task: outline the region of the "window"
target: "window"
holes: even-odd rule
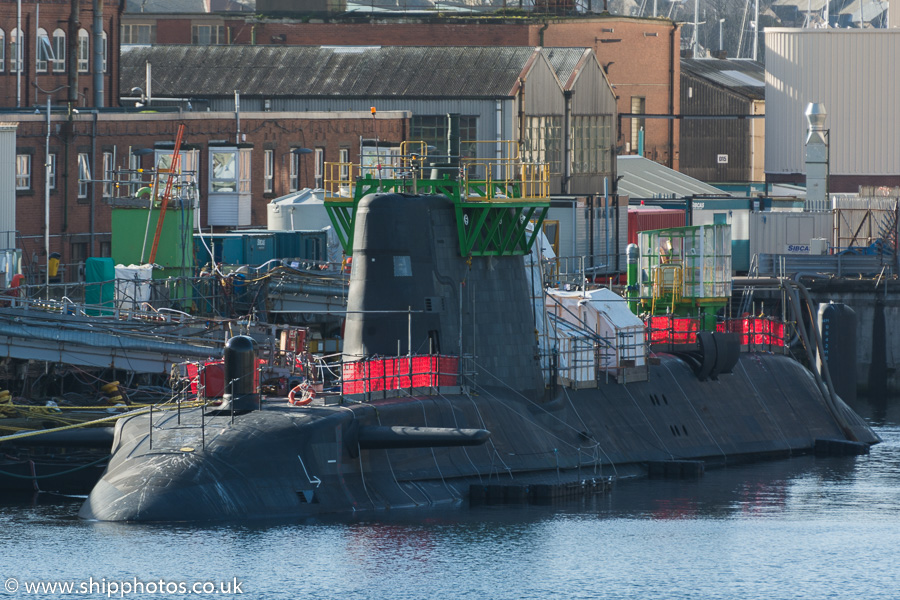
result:
[[[105,73],[107,72],[108,48],[108,41],[107,34],[104,30],[102,33],[101,45],[102,43],[102,72]]]
[[[0,28],[0,72],[3,72],[5,69],[5,64],[6,58],[5,54],[6,44],[6,39],[4,30]]]
[[[342,182],[346,182],[350,179],[349,150],[350,149],[344,148],[339,149],[340,174],[340,179]]]
[[[645,128],[645,118],[631,118],[631,151],[638,152],[640,132]],[[631,114],[644,114],[646,110],[646,101],[644,97],[637,97],[631,97]]]
[[[171,192],[171,197],[183,197],[193,195],[193,184],[196,180],[196,176],[199,159],[199,150],[180,150],[179,155],[179,161],[176,171],[178,175],[173,182],[173,188]],[[157,169],[171,169],[174,150],[170,149],[156,149],[155,158]],[[160,175],[159,183],[163,192],[167,182],[168,175]],[[135,171],[139,168],[140,162],[139,160],[130,168]],[[136,173],[131,179],[136,178]]]
[[[49,177],[49,190],[55,190],[57,186],[57,156],[54,152],[48,155]]]
[[[47,72],[48,68],[48,63],[52,58],[52,49],[50,40],[47,33],[42,27],[37,30],[37,46],[36,69],[37,72]]]
[[[71,245],[71,261],[70,265],[77,266],[78,278],[80,281],[84,279],[84,263],[89,256],[88,251],[88,242],[73,242]]]
[[[102,194],[104,198],[109,198],[113,196],[114,190],[114,184],[113,180],[115,176],[114,172],[113,157],[112,152],[103,152],[102,156],[103,164],[103,177]]]
[[[274,150],[264,150],[264,193],[270,193],[273,191],[274,179]]]
[[[25,154],[16,154],[16,169],[15,180],[16,190],[31,190],[32,160],[31,155]]]
[[[607,115],[597,115],[593,116],[575,116],[573,120],[572,133],[572,174],[588,174],[607,173],[611,172],[611,147],[613,143],[611,136],[611,127],[612,117]]]
[[[290,153],[289,188],[290,191],[297,191],[299,188],[299,171],[301,156],[292,152]]]
[[[222,25],[194,25],[192,28],[192,44],[197,45],[214,45],[226,43],[225,36],[225,27]]]
[[[526,118],[526,127],[524,145],[524,157],[526,162],[547,164],[551,174],[558,175],[562,173],[562,116],[534,116]]]
[[[141,169],[141,156],[134,154],[133,149],[128,157],[128,179],[127,196],[135,196],[137,191],[142,185],[142,173],[138,171]]]
[[[236,192],[236,153],[233,151],[215,151],[211,153],[211,163],[210,192]]]
[[[23,59],[25,38],[21,30],[13,29],[11,33],[10,46],[10,71],[15,73],[23,70]]]
[[[448,156],[448,140],[449,124],[447,115],[426,115],[424,116],[414,116],[411,125],[410,140],[423,141],[429,146],[433,146],[435,150],[429,150],[429,155]],[[477,140],[477,116],[460,116],[460,141],[472,141]],[[460,152],[463,157],[475,158],[476,154],[475,144],[461,145]]]
[[[78,198],[84,199],[88,197],[91,175],[91,170],[89,156],[87,153],[78,153],[78,160],[79,177],[78,184]]]
[[[61,29],[56,29],[53,34],[53,72],[58,73],[65,72],[66,68],[65,62],[66,58],[66,33]]]
[[[242,148],[239,152],[240,161],[239,166],[239,192],[248,193],[251,191],[252,170],[251,166],[252,150],[249,148]]]
[[[78,33],[77,70],[80,73],[86,73],[89,71],[90,53],[90,46],[89,35],[87,31],[81,28]]]
[[[322,188],[324,184],[323,178],[324,168],[324,148],[315,148],[314,152],[315,160],[315,184],[316,188]]]
[[[123,24],[121,28],[121,44],[138,44],[147,45],[154,44],[156,40],[156,26],[151,24]]]

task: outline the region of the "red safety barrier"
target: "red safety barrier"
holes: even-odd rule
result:
[[[349,394],[422,387],[456,386],[459,367],[459,357],[440,355],[425,355],[423,356],[387,358],[358,361],[343,364],[342,393]]]
[[[696,343],[696,336],[700,329],[700,321],[696,318],[666,315],[650,317],[648,321],[651,344],[691,344]]]
[[[769,317],[745,317],[738,319],[730,319],[717,323],[716,331],[723,333],[735,333],[741,335],[741,345],[749,346],[785,347],[785,324],[779,320]],[[666,315],[650,317],[647,322],[651,344],[693,344],[697,342],[697,335],[700,330],[700,320],[696,318]]]
[[[785,329],[784,323],[779,320],[769,317],[747,317],[739,319],[731,319],[717,324],[717,331],[741,334],[741,344],[747,346],[768,346],[785,347],[784,335]]]

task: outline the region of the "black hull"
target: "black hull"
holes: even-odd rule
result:
[[[242,415],[206,416],[201,428],[199,409],[182,413],[180,426],[175,414],[155,415],[151,434],[149,416],[133,417],[122,424],[114,459],[80,511],[83,518],[122,521],[195,521],[287,517],[429,505],[466,499],[471,483],[515,484],[576,481],[586,477],[645,474],[648,462],[693,459],[722,464],[811,451],[820,438],[844,439],[844,433],[829,412],[810,373],[789,358],[772,355],[743,355],[733,373],[700,383],[688,366],[677,357],[662,355],[660,364],[651,367],[649,381],[623,385],[611,383],[592,389],[561,389],[543,402],[530,402],[509,388],[480,388],[477,395],[430,395],[333,406],[289,407],[279,402]],[[491,432],[490,440],[480,446],[391,449],[360,449],[357,427],[393,425],[485,429]],[[848,409],[857,440],[874,444],[879,438]]]

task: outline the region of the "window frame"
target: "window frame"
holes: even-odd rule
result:
[[[104,29],[101,36],[102,52],[102,73],[107,73],[108,67],[108,38],[107,33]]]
[[[6,54],[6,34],[4,30],[0,27],[0,73],[5,72]]]
[[[289,153],[289,191],[293,192],[299,190],[299,184],[300,160],[301,158],[299,154],[294,153],[293,150]]]
[[[145,23],[127,23],[120,26],[121,44],[126,45],[148,45],[156,43],[156,25]]]
[[[32,155],[27,153],[17,153],[15,163],[15,191],[31,191],[33,179],[33,164]]]
[[[52,68],[52,73],[64,73],[66,70],[66,51],[67,47],[66,42],[66,32],[60,28],[57,28],[53,33],[53,48],[54,56]]]
[[[24,50],[25,36],[21,29],[15,28],[11,31],[10,40],[10,73],[16,73],[23,72],[24,68]]]
[[[350,177],[350,152],[349,148],[339,148],[340,180],[343,182],[347,182]]]
[[[77,49],[77,73],[90,73],[90,34],[83,28],[78,30]]]
[[[102,154],[103,177],[102,190],[102,196],[105,198],[112,198],[115,190],[114,181],[114,174],[113,153],[110,151],[103,151]]]
[[[191,29],[191,45],[222,45],[226,43],[225,38],[225,26],[221,24],[192,24]],[[201,31],[205,34],[201,41]]]
[[[316,188],[323,188],[324,184],[324,163],[325,149],[321,147],[316,147],[314,150],[314,179]]]
[[[47,73],[53,61],[53,51],[49,36],[46,30],[42,28],[38,28],[37,33],[37,49],[35,59],[35,67],[37,73]]]
[[[87,199],[89,195],[91,179],[91,169],[90,154],[83,152],[77,154],[78,170],[78,192],[77,197],[80,199]]]
[[[264,160],[263,193],[272,193],[274,189],[274,150],[268,149],[264,149]]]
[[[644,140],[646,145],[646,123],[644,118],[632,117],[631,120],[630,134],[631,152],[638,153],[639,137],[639,131],[644,128]],[[646,97],[640,96],[631,96],[630,100],[631,114],[646,114]]]
[[[252,184],[252,148],[238,148],[238,193],[250,193]]]
[[[52,191],[57,190],[57,153],[50,153],[47,157],[48,164],[49,168],[49,180],[48,189]]]

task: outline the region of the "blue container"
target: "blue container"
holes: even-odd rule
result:
[[[298,232],[294,231],[274,231],[276,242],[276,257],[289,259],[301,257],[300,248],[300,238]]]
[[[327,235],[325,231],[300,231],[296,233],[300,236],[298,241],[299,247],[298,257],[307,260],[323,261],[327,260]]]
[[[241,234],[205,234],[201,240],[200,236],[194,236],[197,264],[202,266],[210,262],[210,254],[206,246],[209,246],[212,251],[215,262],[222,264],[244,264],[244,257],[243,240]]]
[[[244,264],[254,266],[258,266],[276,258],[276,241],[274,233],[254,233],[252,234],[243,234],[243,254]]]

